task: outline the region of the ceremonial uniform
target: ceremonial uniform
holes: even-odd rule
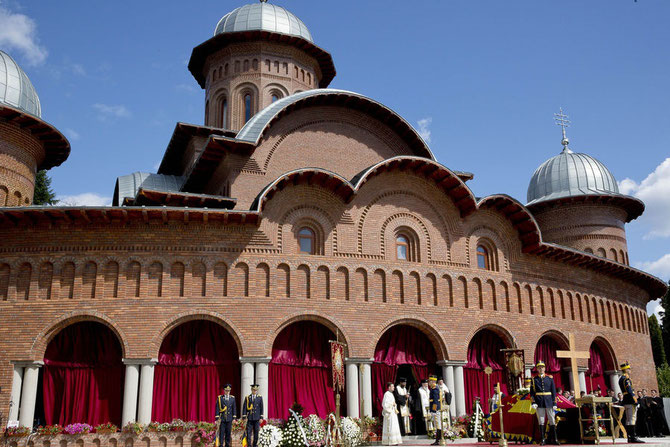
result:
[[[556,392],[554,379],[544,374],[535,376],[532,380],[530,392],[533,402],[532,406],[535,408],[539,424],[541,439],[541,445],[545,445],[546,441],[545,434],[545,421],[548,421],[550,442],[555,445],[559,445],[558,441],[555,424]],[[537,368],[546,366],[543,362],[538,362]]]
[[[632,381],[629,376],[630,366],[628,361],[620,366],[624,373],[619,380],[619,386],[623,393],[622,403],[625,409],[626,422],[625,427],[628,434],[628,443],[641,443],[645,442],[637,438],[635,429],[637,408],[637,399],[633,388]]]
[[[430,417],[429,406],[429,394],[430,390],[427,386],[423,386],[426,381],[424,380],[421,386],[418,391],[417,401],[417,405],[419,409],[417,413],[421,416],[425,430],[428,431],[430,428],[430,422],[429,415]],[[420,429],[418,434],[424,434],[422,429]]]
[[[242,415],[247,418],[247,441],[248,445],[252,445],[253,447],[257,447],[258,441],[258,435],[260,428],[260,420],[262,419],[263,409],[263,398],[259,395],[253,393],[245,397],[244,404],[242,408]],[[252,385],[252,389],[258,389],[258,385]],[[252,436],[253,434],[253,445],[251,442]]]
[[[215,419],[220,422],[219,432],[218,434],[220,442],[225,440],[225,447],[231,447],[232,425],[233,420],[237,418],[237,406],[235,397],[227,394],[217,396],[215,415]],[[225,389],[230,391],[230,386],[226,385]]]
[[[436,437],[435,442],[431,445],[438,445],[442,435],[441,412],[441,405],[440,392],[439,388],[436,383],[437,380],[436,377],[431,376],[429,380],[431,381],[430,385],[429,398],[429,410],[433,421],[433,425],[436,430]]]

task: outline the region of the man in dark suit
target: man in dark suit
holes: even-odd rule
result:
[[[231,447],[232,427],[233,420],[237,418],[237,406],[235,397],[230,394],[231,390],[231,384],[225,384],[223,388],[224,394],[217,396],[215,415],[215,419],[220,423],[219,431],[218,435],[220,442],[225,440],[225,447]]]
[[[541,445],[546,445],[545,428],[545,420],[547,420],[549,425],[549,433],[550,443],[554,445],[559,445],[555,423],[556,397],[556,387],[553,379],[545,374],[545,362],[539,361],[536,365],[536,369],[538,374],[532,379],[530,393],[532,398],[532,406],[536,411],[539,424],[541,439]]]
[[[260,420],[262,419],[263,409],[263,398],[258,394],[259,384],[251,384],[251,394],[245,397],[244,404],[242,410],[242,416],[247,418],[247,443],[253,447],[257,447],[258,443],[258,436],[260,428]],[[253,433],[253,444],[251,443],[252,435]]]

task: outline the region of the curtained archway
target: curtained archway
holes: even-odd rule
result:
[[[111,329],[98,322],[87,321],[73,324],[61,330],[48,345],[44,357],[44,365],[41,372],[42,403],[36,414],[43,412],[46,425],[54,424],[67,425],[73,423],[86,423],[93,425],[110,422],[120,426],[125,370],[122,360],[122,348],[117,337]]]
[[[471,413],[476,396],[480,398],[480,404],[486,413],[488,406],[488,400],[492,395],[495,384],[500,382],[503,393],[507,394],[506,371],[504,363],[504,353],[500,351],[508,347],[501,337],[490,329],[483,329],[475,334],[468,346],[467,363],[464,368],[464,372],[466,407],[466,412]],[[489,365],[493,371],[490,377],[490,385],[484,370]]]
[[[304,415],[316,414],[322,419],[335,410],[335,395],[332,385],[332,375],[330,345],[329,341],[335,339],[335,334],[325,326],[315,321],[299,321],[288,326],[280,332],[273,343],[272,358],[269,367],[269,382],[268,413],[269,418],[288,419],[289,409],[296,401],[304,407]],[[341,408],[346,408],[342,394]]]
[[[214,421],[215,400],[222,384],[228,383],[232,384],[232,394],[240,396],[240,366],[238,350],[234,339],[226,329],[212,321],[204,320],[194,320],[182,324],[173,329],[164,339],[159,352],[158,363],[155,368],[152,411],[152,421],[169,422],[176,418],[188,421]]]
[[[437,372],[439,368],[436,364],[437,359],[434,347],[428,337],[421,331],[413,326],[405,325],[396,325],[385,332],[378,342],[375,350],[374,361],[371,369],[372,375],[373,413],[378,416],[381,412],[381,403],[387,382],[396,382],[400,374],[407,375],[408,385],[412,390],[416,390],[416,385],[421,380],[427,378],[429,374]]]
[[[588,361],[588,369],[585,376],[586,381],[587,393],[590,393],[600,387],[602,394],[606,395],[609,386],[606,381],[605,375],[605,371],[615,369],[615,363],[608,351],[607,347],[597,340],[591,344],[589,351],[590,357]]]
[[[545,362],[546,366],[546,374],[550,375],[553,377],[557,390],[560,389],[570,389],[569,372],[563,370],[567,365],[567,359],[559,359],[556,355],[556,350],[563,350],[568,348],[564,344],[559,342],[554,336],[547,334],[540,338],[536,346],[534,356],[534,364],[541,360]],[[536,373],[535,368],[532,373]]]

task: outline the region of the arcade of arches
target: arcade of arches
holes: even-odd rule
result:
[[[236,339],[229,329],[214,321],[197,319],[178,324],[166,333],[161,343],[157,359],[123,359],[122,342],[116,332],[101,322],[84,321],[71,324],[60,330],[47,345],[42,368],[25,367],[24,382],[21,396],[20,421],[26,422],[32,411],[37,424],[101,423],[109,421],[118,425],[135,420],[145,423],[151,421],[167,422],[173,419],[213,421],[215,397],[224,383],[230,383],[236,396],[247,393],[252,382],[259,383],[266,403],[265,416],[287,419],[289,407],[296,401],[304,406],[306,414],[317,414],[322,417],[335,410],[329,342],[337,337],[332,329],[317,321],[303,320],[287,324],[274,339],[271,358],[241,358]],[[405,377],[411,389],[416,389],[422,379],[433,373],[442,375],[455,396],[451,409],[453,415],[469,413],[477,397],[486,402],[495,383],[501,381],[506,392],[503,348],[514,347],[514,340],[500,329],[486,327],[476,332],[469,342],[466,361],[441,360],[438,353],[443,351],[420,325],[398,324],[389,327],[376,342],[373,359],[346,359],[346,394],[341,396],[343,413],[354,416],[379,414],[385,383]],[[618,392],[618,377],[611,348],[604,339],[598,338],[591,344],[588,368],[579,368],[581,387],[586,390],[614,388]],[[556,358],[556,351],[568,348],[563,334],[550,332],[543,335],[535,345],[533,361],[543,360],[559,388],[572,389],[565,360]],[[483,371],[488,365],[493,371],[489,381]],[[533,365],[527,357],[526,373],[530,375]]]

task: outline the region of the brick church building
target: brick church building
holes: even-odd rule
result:
[[[111,207],[31,206],[36,171],[61,165],[71,152],[68,140],[42,118],[39,99],[27,76],[7,53],[0,54],[0,414],[23,425],[141,421],[213,420],[214,400],[221,384],[230,382],[238,397],[257,381],[266,400],[266,416],[283,419],[294,400],[322,417],[335,409],[328,340],[346,342],[346,386],[343,413],[353,416],[377,415],[385,382],[403,375],[414,385],[431,372],[442,375],[455,396],[451,409],[454,416],[469,412],[475,397],[490,397],[484,367],[492,366],[491,382],[503,380],[506,367],[500,349],[523,348],[528,369],[541,358],[561,388],[572,389],[565,361],[555,356],[574,332],[578,349],[592,355],[579,366],[581,389],[617,389],[618,363],[631,361],[638,387],[656,387],[645,305],[666,291],[664,282],[629,265],[625,225],[643,212],[643,202],[620,193],[613,175],[595,157],[571,151],[567,142],[531,176],[526,205],[503,193],[479,198],[467,185],[474,175],[441,165],[415,129],[393,110],[362,94],[327,88],[337,72],[331,55],[316,44],[304,22],[280,6],[262,2],[239,7],[220,19],[211,38],[194,48],[188,68],[205,93],[204,124],[177,123],[157,173],[136,172],[118,177]]]

